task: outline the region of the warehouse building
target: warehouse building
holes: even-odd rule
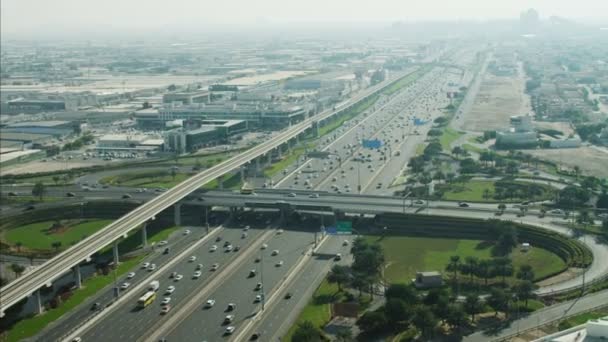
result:
[[[22,122],[10,124],[2,128],[2,132],[37,134],[41,134],[50,135],[56,137],[61,137],[69,135],[73,133],[75,127],[73,123],[69,121],[38,121],[34,122]]]
[[[164,129],[166,122],[178,119],[189,120],[239,120],[246,121],[248,127],[282,128],[301,121],[305,119],[310,112],[310,108],[304,107],[299,105],[277,104],[264,104],[232,102],[217,104],[202,104],[186,106],[177,106],[173,105],[157,109],[140,111],[135,114],[138,126],[143,129]]]

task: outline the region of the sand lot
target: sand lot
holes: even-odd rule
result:
[[[598,177],[608,177],[608,150],[604,149],[585,146],[571,149],[554,149],[532,150],[526,150],[525,152],[543,159],[556,162],[566,167],[572,168],[576,165],[578,165],[584,175],[592,175]]]
[[[552,129],[560,131],[564,134],[564,138],[570,135],[575,133],[569,123],[565,122],[551,122],[539,121],[535,121],[534,126],[539,129]]]
[[[506,129],[509,125],[509,118],[514,115],[520,115],[527,114],[531,112],[529,97],[524,92],[525,82],[525,78],[519,75],[504,77],[500,77],[487,73],[485,74],[474,102],[464,119],[464,127],[472,131],[480,131],[502,129]]]

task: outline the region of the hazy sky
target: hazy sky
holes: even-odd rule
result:
[[[605,19],[608,15],[608,0],[326,0],[124,0],[0,0],[2,34],[30,34],[56,32],[69,32],[74,30],[93,31],[108,30],[113,31],[126,28],[142,30],[153,29],[186,29],[209,30],[219,26],[244,27],[258,27],[297,22],[388,22],[399,20],[411,21],[473,19],[517,18],[520,12],[531,7],[537,9],[543,17],[555,15],[571,18],[586,18]]]

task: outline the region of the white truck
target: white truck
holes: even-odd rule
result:
[[[149,286],[148,290],[151,291],[155,291],[155,292],[159,289],[160,285],[159,281],[157,280],[153,280],[149,285]]]

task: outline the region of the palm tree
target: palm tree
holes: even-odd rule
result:
[[[479,263],[477,258],[476,257],[468,256],[465,260],[465,265],[466,273],[470,275],[470,282],[472,285],[473,281],[473,277],[477,272],[478,263]]]
[[[521,280],[532,281],[534,280],[535,276],[533,268],[529,265],[528,264],[524,264],[519,267],[518,273],[517,271],[516,276],[516,277]]]
[[[458,287],[458,272],[460,271],[461,267],[460,256],[456,255],[450,257],[450,261],[448,265],[446,267],[446,271],[451,272],[452,272],[453,276],[453,280],[456,286],[457,289]]]
[[[498,209],[502,212],[501,213],[505,211],[506,207],[507,206],[503,203],[501,203],[498,205]]]
[[[11,270],[15,273],[16,277],[18,277],[25,271],[25,267],[19,264],[14,264],[16,263],[12,264],[11,265]]]
[[[51,246],[55,249],[56,253],[60,247],[61,247],[62,243],[61,241],[56,241],[51,244]]]
[[[32,189],[32,195],[40,198],[39,199],[41,202],[45,193],[46,193],[46,189],[45,185],[41,182],[37,182]]]
[[[478,295],[474,293],[467,296],[464,303],[464,307],[466,312],[471,315],[471,321],[474,322],[475,318],[475,314],[477,314],[481,309],[481,303]]]
[[[347,266],[338,265],[334,265],[331,270],[327,277],[328,282],[332,283],[336,283],[340,292],[342,291],[342,285],[349,281],[351,277],[350,268]]]

